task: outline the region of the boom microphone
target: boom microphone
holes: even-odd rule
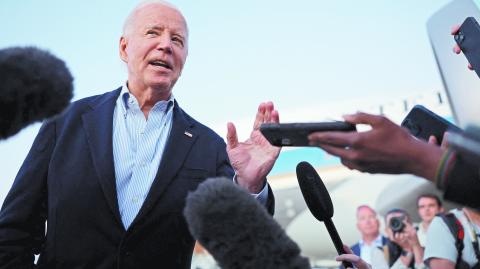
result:
[[[50,117],[62,111],[69,103],[73,95],[73,79],[64,62],[48,52],[34,47],[13,47],[0,50],[0,139],[6,138],[15,134],[31,123]]]
[[[234,184],[231,179],[221,178],[211,178],[200,184],[197,190],[187,196],[184,212],[191,234],[212,254],[222,269],[306,269],[311,267],[307,258],[300,256],[300,250],[297,244],[289,238],[280,226],[256,200],[245,190]]]
[[[330,236],[339,255],[346,254],[343,248],[343,244],[332,220],[331,219],[334,213],[333,206],[329,193],[315,169],[307,162],[302,162],[297,165],[296,170],[297,177],[302,194],[307,205],[313,216],[320,221],[324,222],[325,225]],[[343,264],[344,268],[354,268],[352,264],[344,261]]]

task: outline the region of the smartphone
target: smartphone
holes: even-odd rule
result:
[[[472,17],[467,17],[461,26],[454,38],[456,42],[459,46],[467,59],[479,77],[480,77],[480,26],[476,20]]]
[[[460,128],[438,115],[421,105],[415,105],[412,109],[407,115],[405,119],[402,121],[401,126],[409,130],[412,135],[420,139],[427,141],[431,135],[435,136],[439,144],[442,142],[443,136],[446,131],[453,132],[463,132]]]
[[[341,121],[336,121],[332,122],[325,122],[303,123],[265,123],[260,126],[260,131],[271,144],[275,146],[292,146],[297,147],[310,146],[309,144],[308,135],[314,132],[325,131],[342,131],[346,132],[351,131],[356,131],[356,126],[350,123]]]

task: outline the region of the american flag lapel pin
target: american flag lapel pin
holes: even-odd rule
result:
[[[191,137],[189,138],[193,137],[193,135],[187,131],[185,131],[184,134],[189,137]]]

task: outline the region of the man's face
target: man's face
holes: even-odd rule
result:
[[[423,197],[419,199],[418,204],[418,213],[423,222],[431,222],[437,213],[440,213],[443,209],[440,207],[435,199],[427,197]]]
[[[188,50],[187,37],[188,33],[186,23],[182,15],[175,9],[159,4],[151,4],[139,9],[133,16],[126,27],[124,35],[120,40],[120,55],[122,60],[127,63],[128,69],[128,75],[129,87],[131,84],[144,89],[151,87],[155,89],[169,93],[181,74],[187,55]]]
[[[358,210],[357,215],[357,227],[360,232],[363,236],[377,236],[379,233],[379,221],[376,216],[375,212],[373,212],[370,208],[364,207],[363,207]]]

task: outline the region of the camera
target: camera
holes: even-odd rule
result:
[[[389,226],[394,233],[397,233],[402,232],[405,227],[404,221],[405,217],[406,216],[398,216],[396,217],[392,217],[389,222]]]

